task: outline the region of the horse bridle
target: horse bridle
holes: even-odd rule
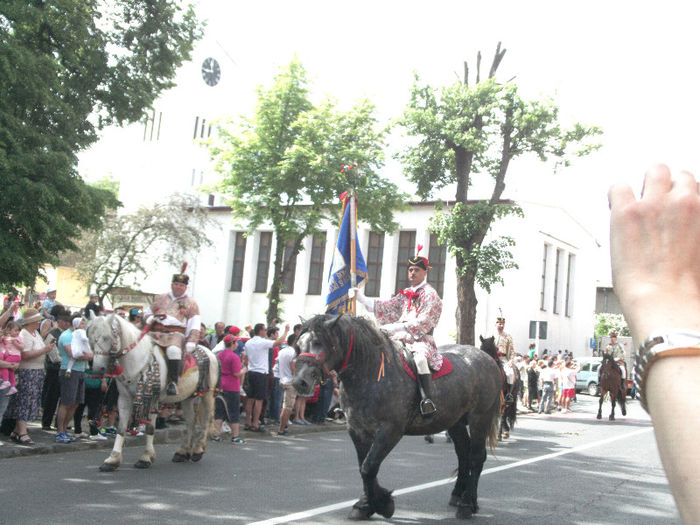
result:
[[[308,363],[312,366],[320,368],[323,382],[330,376],[330,371],[327,366],[327,365],[323,359],[327,353],[324,352],[317,354],[309,352],[305,352],[298,355],[297,360],[304,358],[303,361]],[[352,352],[354,340],[354,334],[352,330],[350,330],[350,340],[347,354],[345,359],[338,371],[341,373],[348,365],[350,357]],[[336,347],[334,343],[332,345],[333,350],[336,351]]]

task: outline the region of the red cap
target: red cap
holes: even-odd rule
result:
[[[229,345],[238,339],[232,335],[226,335],[223,340],[226,345]]]
[[[240,328],[239,328],[235,326],[230,326],[228,332],[229,330],[229,334],[233,335],[237,335],[241,332]]]

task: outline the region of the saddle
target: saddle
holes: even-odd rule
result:
[[[211,386],[209,383],[209,368],[210,364],[209,357],[198,345],[193,352],[183,357],[183,363],[182,372],[179,377],[182,378],[199,371],[198,382],[193,396],[200,396],[207,392]],[[167,356],[164,348],[156,344],[156,346],[165,360],[167,361]]]
[[[411,352],[404,346],[401,347],[400,353],[402,360],[404,370],[408,376],[417,382],[417,370],[412,352]],[[437,371],[431,370],[431,377],[433,380],[447,375],[452,372],[453,368],[452,364],[446,355],[442,353],[443,359],[442,367]]]

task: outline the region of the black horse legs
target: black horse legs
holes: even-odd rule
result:
[[[395,508],[393,498],[390,491],[380,486],[376,478],[381,463],[402,437],[402,433],[380,430],[376,435],[373,442],[365,438],[350,428],[349,432],[355,446],[363,482],[363,494],[350,513],[349,519],[362,520],[369,519],[375,511],[387,519],[393,515]]]
[[[461,505],[470,505],[466,491],[468,483],[469,473],[469,438],[465,424],[461,422],[451,427],[448,431],[449,435],[452,439],[453,445],[458,458],[457,480],[451,494],[449,505],[457,507]]]

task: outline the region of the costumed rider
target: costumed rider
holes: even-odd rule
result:
[[[494,336],[494,340],[497,347],[499,359],[501,360],[508,387],[507,395],[512,399],[514,387],[516,382],[515,368],[513,360],[514,356],[514,345],[512,336],[504,331],[506,321],[500,308],[499,309],[499,315],[496,321],[496,333]]]
[[[417,245],[417,255],[408,259],[408,279],[411,286],[388,300],[376,300],[368,298],[358,289],[354,289],[357,299],[369,312],[373,312],[382,329],[390,335],[392,339],[402,342],[413,354],[418,373],[422,399],[420,405],[421,414],[425,417],[433,415],[437,410],[433,400],[434,394],[430,370],[439,371],[443,361],[442,355],[437,352],[437,347],[433,338],[433,331],[439,321],[442,309],[442,302],[437,292],[427,281],[427,273],[430,268],[428,259],[419,255],[423,246]]]
[[[184,262],[181,272],[173,275],[170,292],[156,297],[152,305],[143,312],[146,323],[151,325],[149,334],[158,345],[164,348],[168,362],[168,381],[166,393],[170,396],[178,394],[178,380],[183,368],[183,348],[188,355],[194,351],[199,340],[199,334],[201,323],[199,308],[196,302],[186,294],[189,278],[185,273],[188,264]]]
[[[619,367],[621,372],[621,380],[623,392],[626,391],[626,380],[627,374],[625,358],[625,353],[623,345],[619,343],[617,339],[618,335],[617,332],[611,331],[609,334],[610,338],[610,342],[605,349],[605,353],[610,354]],[[599,376],[601,371],[599,367]]]

